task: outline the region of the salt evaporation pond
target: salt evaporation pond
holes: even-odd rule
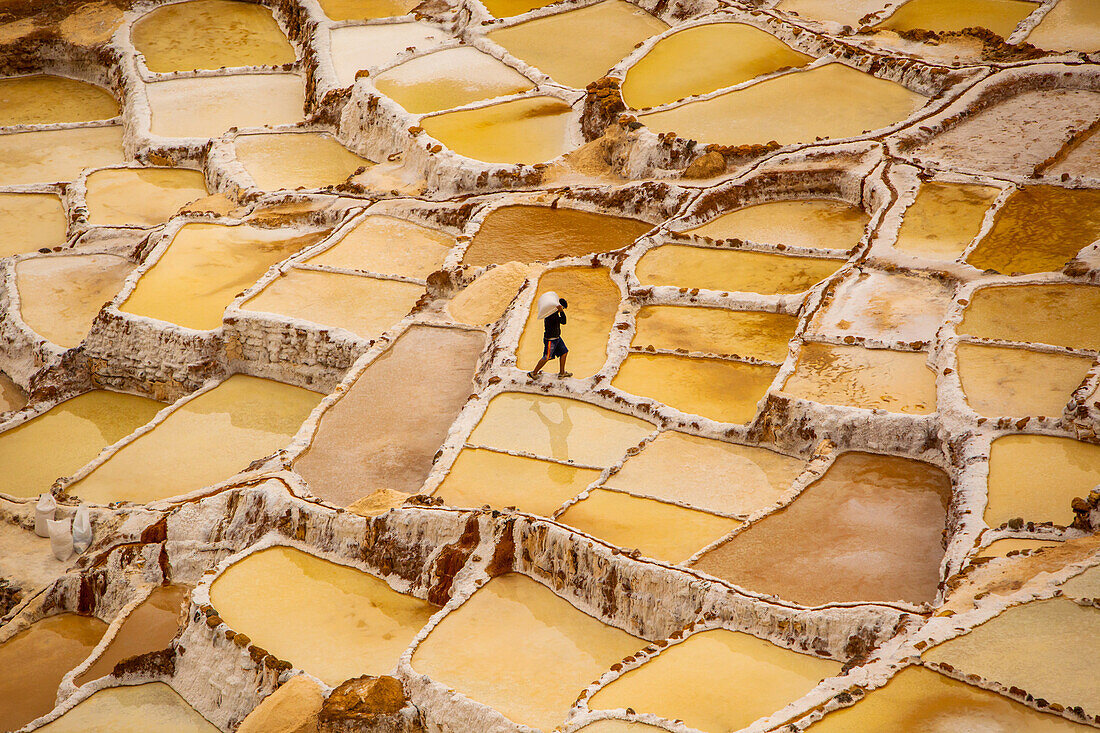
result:
[[[37,74],[27,76],[0,78],[0,126],[49,124],[82,122],[111,119],[119,114],[119,104],[108,91],[98,86],[73,79],[45,74]]]
[[[728,353],[776,362],[782,361],[787,354],[789,341],[794,335],[798,320],[795,316],[783,314],[680,306],[644,306],[638,312],[636,318],[637,327],[632,342],[632,346],[671,350],[682,349],[692,352],[719,354]]]
[[[533,96],[429,116],[422,119],[420,124],[426,132],[455,153],[476,160],[491,163],[516,163],[535,164],[551,161],[573,148],[569,140],[569,120],[572,114],[571,106],[556,98],[547,96]]]
[[[1000,188],[969,184],[942,183],[933,181],[922,184],[914,201],[906,210],[894,247],[900,251],[923,257],[949,260],[958,258],[980,231],[986,213],[1000,193]]]
[[[65,211],[58,196],[51,194],[0,193],[0,257],[63,245],[66,239],[68,222]]]
[[[850,273],[836,288],[831,302],[815,314],[807,332],[835,335],[856,336],[875,339],[888,343],[896,340],[931,342],[940,328],[951,305],[953,292],[950,282],[936,278],[885,273],[869,269],[858,269]]]
[[[414,0],[319,0],[319,5],[326,16],[333,21],[371,19],[406,15],[418,3]]]
[[[330,135],[322,133],[296,133],[284,134],[261,133],[237,136],[234,140],[234,149],[238,160],[260,189],[268,191],[299,188],[319,188],[338,185],[364,167],[371,167],[373,163],[351,152]]]
[[[336,268],[422,279],[441,267],[446,256],[455,243],[454,237],[441,231],[390,216],[372,215],[363,219],[329,248],[305,261],[311,265],[321,265]]]
[[[990,450],[988,486],[988,502],[985,509],[985,520],[992,528],[1018,517],[1030,522],[1050,521],[1063,526],[1071,525],[1074,517],[1071,507],[1074,498],[1084,496],[1100,481],[1100,446],[1063,437],[1040,435],[1006,435],[993,440]]]
[[[26,404],[26,397],[22,389],[17,385],[6,375],[0,372],[0,414],[11,411],[22,409]]]
[[[331,44],[331,58],[339,83],[343,86],[349,86],[354,83],[358,72],[388,65],[409,48],[425,50],[446,38],[446,34],[436,26],[422,22],[411,22],[370,25],[351,25],[332,29],[330,36]]]
[[[109,730],[115,733],[142,733],[149,730],[170,730],[174,733],[214,733],[220,729],[206,720],[168,685],[162,682],[151,682],[137,685],[102,689],[78,704],[59,718],[37,729],[49,733],[82,733],[92,730]]]
[[[833,274],[845,264],[842,260],[787,256],[763,252],[709,248],[677,244],[664,244],[645,253],[639,261],[636,270],[638,279],[645,285],[664,285],[720,291],[757,293],[761,294],[796,293],[804,291]]]
[[[1095,3],[1088,0],[1061,0],[1046,13],[1037,27],[1027,36],[1026,41],[1042,48],[1060,51],[1077,50],[1093,50],[1097,44],[1097,36],[1100,31],[1100,10]]]
[[[147,84],[146,88],[151,112],[151,131],[154,136],[210,138],[219,136],[233,127],[242,128],[289,125],[302,121],[305,101],[303,79],[295,73],[269,73],[170,79]]]
[[[1065,408],[1073,391],[1082,383],[1092,364],[1092,358],[1059,353],[1048,353],[1023,349],[965,343],[958,346],[958,372],[968,405],[979,414],[990,417],[1003,416],[1060,416]]]
[[[477,101],[524,92],[535,87],[533,83],[517,71],[491,56],[474,48],[459,47],[439,51],[414,58],[379,74],[373,78],[376,87],[411,113],[420,114],[459,107]]]
[[[0,186],[74,181],[83,170],[126,163],[122,140],[123,128],[117,126],[79,127],[63,129],[24,132],[0,135]]]
[[[87,190],[86,199],[91,224],[108,226],[155,226],[168,220],[182,208],[208,194],[202,171],[173,168],[120,168],[99,170],[88,175],[86,181]]]
[[[788,201],[776,201],[749,206],[721,216],[686,232],[714,239],[736,238],[765,244],[840,250],[849,250],[859,243],[870,218],[863,210],[846,202],[827,199],[807,199]]]
[[[1094,316],[1100,311],[1100,287],[1064,284],[980,288],[975,291],[964,311],[964,318],[956,329],[956,333],[1007,341],[1041,343],[1070,348],[1094,350],[1100,349],[1100,320]]]
[[[1005,38],[1009,37],[1018,24],[1035,10],[1035,3],[1019,0],[971,0],[962,4],[949,0],[909,0],[876,27],[897,31],[909,31],[917,29],[940,31],[959,31],[971,27],[984,27]]]

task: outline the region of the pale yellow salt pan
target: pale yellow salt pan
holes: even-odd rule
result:
[[[59,197],[53,194],[32,194],[0,193],[0,257],[64,245],[67,235],[67,217]]]
[[[32,258],[19,262],[16,268],[17,288],[20,300],[20,314],[24,322],[39,335],[64,348],[73,348],[81,343],[102,307],[116,295],[135,264],[124,258],[114,255],[98,254]]]
[[[667,24],[636,6],[621,0],[605,0],[599,3],[540,18],[489,32],[486,37],[504,47],[513,55],[534,66],[561,84],[580,89],[599,78],[643,40],[666,29]]]
[[[771,361],[783,361],[798,322],[798,317],[782,314],[680,306],[643,306],[636,316],[637,328],[631,345],[673,350],[679,348],[694,352],[748,356]]]
[[[142,275],[135,288],[119,308],[124,311],[201,330],[215,329],[221,326],[225,307],[241,292],[257,281],[269,267],[321,239],[326,232],[305,233],[294,230],[261,228],[246,224],[234,226],[200,223],[187,223],[178,230],[167,249],[155,264]]]
[[[1082,643],[1088,644],[1100,634],[1100,614],[1095,609],[1080,607],[1067,598],[1035,601],[1011,608],[966,634],[934,647],[923,655],[926,660],[949,664],[964,674],[975,674],[1008,687],[1015,686],[1038,698],[1067,707],[1080,706],[1090,709],[1100,697],[1100,664],[1095,655],[1083,653]]]
[[[647,498],[639,498],[615,491],[595,489],[583,500],[570,506],[557,520],[621,548],[637,548],[646,556],[673,563],[682,562],[707,545],[718,540],[740,525],[741,521]]]
[[[69,490],[83,500],[103,504],[116,501],[148,502],[189,492],[219,482],[246,468],[252,460],[269,455],[286,444],[322,397],[319,393],[270,380],[237,374],[178,408],[151,431],[130,442],[82,479],[70,485]]]
[[[119,104],[108,91],[98,86],[81,81],[53,75],[37,74],[0,79],[0,126],[66,123],[111,119],[119,114]]]
[[[475,592],[463,605],[445,617],[413,654],[412,668],[480,702],[492,706],[514,722],[548,730],[561,723],[580,691],[615,663],[645,645],[644,641],[581,612],[537,582],[515,572],[494,578]]]
[[[567,500],[577,495],[600,477],[600,471],[573,467],[553,462],[481,449],[464,448],[444,480],[434,493],[450,506],[479,508],[486,504],[498,508],[513,506],[522,511],[549,517]]]
[[[110,226],[153,226],[168,220],[184,206],[208,195],[202,171],[168,168],[149,168],[145,169],[109,169],[96,171],[88,175],[86,200],[90,224]]]
[[[331,42],[331,60],[341,86],[349,86],[355,82],[357,72],[389,65],[399,55],[405,52],[407,48],[424,49],[432,46],[447,38],[447,34],[436,26],[422,22],[407,22],[349,26],[332,29],[330,36]]]
[[[949,260],[958,258],[980,230],[986,212],[1000,193],[1000,189],[992,186],[935,182],[927,182],[922,185],[914,202],[906,209],[894,248],[915,255]]]
[[[1069,598],[1078,599],[1089,599],[1100,598],[1100,567],[1094,566],[1073,577],[1062,585],[1063,594]]]
[[[231,566],[210,586],[211,603],[230,627],[249,636],[255,644],[334,686],[346,679],[363,675],[391,674],[408,645],[437,609],[426,601],[394,591],[386,582],[355,568],[340,565],[289,547],[275,547],[251,554]]]
[[[376,215],[365,218],[333,246],[307,260],[308,264],[321,265],[422,279],[441,268],[446,255],[455,244],[454,237],[441,231],[394,217]]]
[[[817,20],[834,22],[843,25],[858,26],[859,19],[869,13],[882,9],[886,4],[886,0],[782,0],[776,7],[780,11],[791,13],[801,17]]]
[[[525,451],[534,455],[561,460],[572,460],[583,465],[606,466],[619,461],[628,447],[635,445],[653,430],[650,423],[576,400],[550,396],[542,396],[520,393],[503,393],[491,400],[485,413],[468,440],[474,445],[485,445],[502,450]]]
[[[219,136],[233,127],[244,128],[295,124],[303,119],[304,87],[302,78],[292,73],[251,74],[211,77],[171,79],[147,84],[146,88],[151,114],[151,134],[160,136],[209,138]]]
[[[238,136],[233,140],[237,158],[260,189],[270,191],[274,190],[303,188],[310,189],[336,185],[342,183],[362,167],[371,167],[373,163],[351,152],[330,135],[323,133],[263,133]]]
[[[810,199],[806,200],[776,201],[749,206],[721,216],[687,232],[715,239],[735,238],[769,244],[840,250],[848,250],[859,243],[870,218],[863,210],[846,202],[827,199]]]
[[[789,395],[823,403],[922,415],[936,412],[935,374],[927,365],[928,355],[922,352],[904,352],[881,349],[868,349],[858,346],[842,346],[819,343],[804,343],[794,370],[781,389]]]
[[[1069,50],[1094,51],[1100,48],[1100,6],[1092,0],[1060,0],[1044,17],[1037,27],[1027,36],[1026,41],[1041,48],[1064,51]]]
[[[591,709],[632,708],[640,713],[652,713],[671,720],[680,719],[689,727],[712,733],[724,733],[748,726],[755,720],[770,715],[808,692],[823,679],[840,673],[841,663],[791,651],[745,633],[716,629],[694,634],[682,642],[668,646],[657,656],[602,688],[588,701]],[[700,674],[706,674],[705,683],[700,680]]]
[[[702,509],[730,514],[748,514],[773,504],[787,491],[804,466],[801,460],[762,448],[738,445],[676,432],[664,432],[645,447],[641,453],[627,459],[621,470],[606,480],[606,486],[658,499],[683,503]]]
[[[654,399],[686,413],[699,415],[720,422],[747,423],[755,416],[758,402],[763,398],[778,371],[778,367],[709,358],[697,358],[666,354],[634,354],[628,356],[612,381],[613,385],[627,392]]]
[[[464,46],[439,51],[409,60],[374,77],[375,87],[412,113],[419,114],[459,107],[476,101],[525,92],[535,85],[520,73],[493,57],[472,47]]]
[[[1100,350],[1100,287],[1065,284],[989,287],[976,290],[964,312],[964,317],[957,329],[957,333],[1010,341],[1042,343],[1073,348]]]
[[[150,682],[144,684],[108,688],[98,691],[56,720],[38,729],[50,733],[84,733],[97,730],[110,731],[114,733],[144,733],[151,730],[170,731],[174,733],[216,733],[219,729],[207,721],[168,685],[162,682]]]
[[[38,183],[68,182],[76,179],[83,170],[123,163],[127,160],[122,143],[123,129],[120,125],[26,132],[0,136],[0,184],[5,186]]]
[[[419,3],[415,0],[319,0],[319,4],[327,17],[334,21],[364,19],[371,19],[404,15]]]
[[[764,144],[774,140],[782,145],[813,141],[817,138],[847,138],[892,125],[907,118],[927,101],[926,97],[894,82],[878,78],[834,61],[809,70],[788,74],[705,100],[687,103],[669,110],[639,115],[639,120],[655,132],[675,131],[678,136],[704,142],[731,145]]]
[[[871,270],[856,270],[836,288],[832,301],[813,316],[811,330],[832,335],[850,335],[877,339],[888,343],[922,341],[932,341],[941,325],[952,300],[954,284],[928,277],[908,276]]]
[[[70,399],[52,408],[45,413],[17,427],[0,434],[0,464],[11,470],[0,471],[0,491],[20,497],[31,497],[48,490],[56,478],[71,475],[92,459],[105,447],[128,435],[138,427],[148,422],[165,405],[146,398],[101,390],[95,390]]]
[[[873,691],[855,705],[832,712],[810,727],[811,733],[889,733],[905,731],[966,731],[970,733],[1083,733],[1091,729],[1052,714],[1046,714],[990,691],[963,683],[919,666],[911,666],[900,671],[884,686]]]
[[[308,321],[324,326],[344,328],[364,339],[375,339],[406,316],[424,292],[423,286],[405,282],[362,276],[296,269],[291,269],[241,305],[242,310],[266,312]]]
[[[767,253],[697,247],[688,245],[666,244],[646,252],[639,261],[636,270],[638,279],[645,285],[667,285],[723,291],[739,291],[763,294],[792,293],[802,292],[834,273],[845,263],[841,260],[795,257]]]
[[[606,348],[609,334],[615,320],[621,296],[618,286],[612,281],[607,268],[564,268],[549,271],[541,276],[528,318],[517,347],[517,367],[525,371],[532,369],[544,354],[544,325],[542,319],[538,318],[537,303],[543,293],[554,291],[570,305],[566,310],[567,323],[562,327],[562,337],[570,350],[567,356],[567,368],[578,378],[586,378],[598,372],[607,360]],[[556,360],[545,367],[548,372],[558,367]]]
[[[1075,517],[1070,505],[1074,498],[1086,496],[1100,481],[1100,446],[1061,437],[1038,435],[1005,435],[992,442],[989,461],[988,500],[984,517],[989,526],[996,527],[1018,516],[1029,522],[1051,521],[1064,526],[1070,525]]]
[[[513,261],[489,269],[478,277],[447,304],[446,309],[450,316],[458,322],[474,325],[488,325],[496,322],[511,303],[528,277],[537,272],[536,267]]]
[[[1002,416],[1061,416],[1072,393],[1083,381],[1092,364],[1092,359],[1057,353],[1044,353],[1015,348],[998,347],[966,343],[960,343],[958,347],[958,371],[967,403],[979,414],[991,417]]]
[[[809,62],[812,58],[796,51],[763,30],[741,23],[713,23],[689,28],[665,37],[656,43],[647,54],[629,69],[621,89],[627,105],[635,109],[655,106],[734,85],[785,67],[799,67]]]
[[[554,97],[536,96],[498,103],[483,107],[440,114],[423,118],[420,124],[426,132],[457,154],[485,162],[502,163],[534,164],[549,161],[560,156],[572,147],[569,141],[571,110],[570,106]]]
[[[153,73],[263,65],[278,65],[295,62],[294,50],[273,17],[269,9],[258,4],[228,0],[190,0],[159,7],[141,17],[132,27],[131,36],[136,50],[144,56],[146,65]]]

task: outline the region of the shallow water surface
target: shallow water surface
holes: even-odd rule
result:
[[[692,352],[748,356],[780,363],[786,356],[789,342],[799,322],[797,317],[784,314],[730,310],[687,306],[642,306],[636,317],[637,325],[632,345],[640,347],[647,346],[671,350],[679,348]]]
[[[1075,497],[1085,497],[1100,481],[1100,446],[1063,437],[1039,435],[1005,435],[992,442],[989,461],[988,498],[984,518],[991,527],[996,527],[1018,516],[1029,522],[1051,521],[1064,526],[1070,525],[1075,517],[1070,505]]]
[[[455,243],[455,238],[444,232],[405,220],[381,215],[372,215],[362,220],[333,246],[307,260],[309,264],[322,265],[355,270],[423,279],[441,267],[446,256]]]
[[[87,190],[86,199],[90,224],[109,226],[155,226],[168,220],[184,206],[208,195],[203,172],[178,168],[101,169],[90,174],[86,180]]]
[[[1041,343],[1072,348],[1096,350],[1100,348],[1100,287],[1068,284],[1009,286],[980,288],[974,292],[964,312],[964,318],[957,328],[957,333],[1008,341]]]
[[[997,187],[955,183],[927,182],[922,184],[914,201],[904,212],[903,219],[894,248],[907,253],[929,258],[951,260],[958,258],[978,233],[987,211],[1001,191]]]
[[[16,268],[16,280],[20,303],[20,315],[27,326],[47,340],[64,348],[76,347],[81,343],[102,307],[117,294],[126,278],[137,265],[121,256],[105,254],[89,254],[34,258],[21,261]]]
[[[1073,391],[1081,384],[1092,365],[1092,358],[1056,353],[1045,353],[1016,348],[960,343],[958,347],[958,371],[967,403],[978,413],[987,417],[1042,415],[1055,417],[1062,415]]]
[[[0,126],[85,122],[115,118],[119,113],[119,104],[106,89],[89,83],[54,75],[36,74],[0,79]]]
[[[0,257],[34,251],[42,248],[60,246],[66,242],[68,219],[59,197],[53,194],[34,194],[0,193]]]
[[[752,251],[709,248],[675,244],[664,244],[646,252],[638,262],[636,274],[643,285],[665,285],[721,291],[758,293],[765,295],[802,292],[831,275],[846,263],[842,260],[796,257]]]
[[[828,199],[808,199],[804,200],[774,201],[749,206],[720,216],[687,232],[715,239],[737,238],[759,243],[836,250],[849,250],[859,243],[870,218],[863,210],[846,202]]]
[[[537,164],[555,159],[572,148],[570,141],[572,109],[568,104],[556,98],[545,96],[534,96],[497,103],[481,107],[444,113],[423,118],[420,123],[425,131],[455,153],[472,159],[490,163]]]
[[[54,721],[38,729],[47,733],[85,733],[89,731],[102,730],[114,733],[145,733],[150,730],[167,731],[174,733],[216,733],[219,729],[207,721],[168,685],[162,682],[150,682],[137,685],[116,687],[100,690]]]
[[[75,180],[83,170],[120,164],[127,161],[122,141],[123,129],[121,125],[24,132],[0,136],[0,186],[41,183],[68,182]]]
[[[491,56],[472,47],[464,46],[439,51],[409,60],[374,77],[376,87],[411,113],[420,114],[459,107],[476,101],[525,92],[535,85],[517,71]]]
[[[170,79],[145,85],[152,115],[151,133],[158,136],[208,138],[219,136],[233,127],[245,128],[294,124],[303,120],[304,88],[302,77],[292,73],[250,74],[211,77]]]
[[[300,188],[321,188],[342,183],[362,167],[371,167],[373,163],[353,153],[327,133],[262,133],[239,136],[233,140],[237,158],[260,189],[267,191]]]

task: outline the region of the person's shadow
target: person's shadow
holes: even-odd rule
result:
[[[555,422],[549,414],[544,403],[538,399],[531,403],[530,408],[547,429],[550,457],[560,460],[569,460],[569,436],[573,427],[573,422],[570,417],[568,407],[562,406],[561,411],[562,416],[560,421]],[[548,472],[550,479],[556,482],[564,483],[572,478],[573,470],[566,466],[555,463],[549,467]]]

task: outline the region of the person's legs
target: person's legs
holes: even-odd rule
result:
[[[545,346],[543,354],[533,369],[527,373],[530,378],[534,379],[545,365],[552,357],[553,349],[553,341],[545,341]]]
[[[562,353],[559,359],[559,377],[565,377],[572,376],[572,374],[566,370],[566,363],[568,352],[567,350],[565,353]]]

